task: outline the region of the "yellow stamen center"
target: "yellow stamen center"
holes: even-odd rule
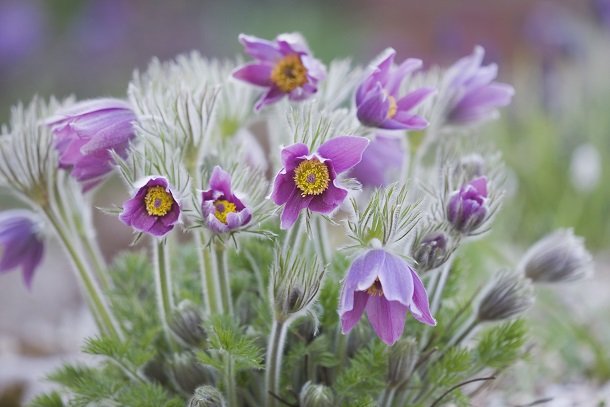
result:
[[[215,212],[214,214],[217,219],[222,223],[227,224],[227,216],[229,213],[233,213],[237,212],[236,204],[223,199],[218,200],[214,201]]]
[[[272,70],[271,77],[272,82],[283,92],[287,93],[307,83],[307,70],[304,66],[299,55],[295,54],[290,54],[281,59]]]
[[[383,294],[383,290],[379,279],[377,278],[374,282],[366,291],[370,296],[382,296]]]
[[[144,200],[146,208],[148,214],[152,216],[164,216],[170,211],[174,201],[171,194],[165,190],[165,188],[158,186],[149,187]]]
[[[397,111],[397,104],[396,100],[393,96],[389,95],[388,94],[389,106],[387,114],[387,118],[390,119],[394,117]]]
[[[328,189],[330,178],[328,168],[324,163],[319,161],[316,159],[302,161],[295,169],[294,180],[297,187],[302,193],[302,197],[310,195],[319,195]]]

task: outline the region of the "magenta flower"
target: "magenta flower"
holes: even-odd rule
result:
[[[425,324],[433,326],[437,323],[430,313],[427,294],[424,286],[417,274],[402,258],[393,255],[382,249],[372,249],[355,259],[350,268],[344,281],[340,298],[339,311],[343,333],[347,334],[360,319],[365,309],[370,323],[380,339],[388,345],[394,344],[402,335],[408,310],[415,319]]]
[[[5,273],[17,267],[21,267],[24,283],[30,289],[32,280],[35,271],[41,262],[44,250],[43,242],[38,233],[39,227],[32,212],[25,210],[11,210],[0,213],[0,247],[1,251],[0,262],[0,273]]]
[[[266,92],[255,105],[255,109],[259,110],[264,106],[275,102],[287,95],[291,101],[302,101],[317,92],[317,86],[319,81],[323,80],[326,74],[324,65],[313,57],[303,37],[297,33],[286,33],[278,36],[274,41],[270,41],[247,35],[241,34],[239,40],[245,48],[245,52],[257,60],[256,62],[244,65],[233,72],[233,77],[257,86],[267,88]]]
[[[363,186],[372,188],[385,186],[399,179],[402,170],[405,162],[405,149],[402,141],[402,137],[391,135],[376,135],[364,151],[361,161],[349,171],[349,176],[357,179]]]
[[[480,177],[473,180],[469,183],[461,187],[460,190],[453,193],[449,201],[447,208],[447,219],[456,230],[464,233],[468,233],[474,230],[482,224],[487,214],[487,198],[488,194],[486,177]]]
[[[138,189],[135,195],[124,203],[122,212],[118,217],[122,222],[138,231],[147,233],[154,236],[161,237],[171,231],[179,220],[181,209],[172,192],[166,179],[162,177],[150,177],[143,186]]]
[[[456,62],[448,71],[448,93],[449,103],[446,120],[450,124],[470,124],[484,119],[490,116],[495,112],[496,108],[508,105],[511,101],[514,91],[513,87],[505,83],[491,82],[497,77],[497,64],[492,64],[482,67],[484,52],[483,47],[477,46],[472,55],[463,58]]]
[[[310,154],[307,146],[299,142],[282,149],[281,157],[284,167],[276,176],[271,198],[278,205],[285,205],[281,215],[281,229],[289,229],[298,218],[300,211],[307,208],[312,211],[327,214],[333,211],[344,201],[348,192],[336,184],[337,175],[348,170],[360,162],[363,153],[369,141],[365,138],[354,136],[340,136],[329,140],[319,147],[316,153]]]
[[[428,123],[425,119],[415,114],[411,111],[435,91],[430,88],[420,88],[400,97],[399,93],[401,84],[407,76],[421,67],[422,61],[418,59],[406,59],[399,67],[393,64],[396,51],[388,47],[381,55],[381,61],[367,77],[357,90],[356,95],[357,117],[366,126],[387,129],[411,129],[418,130],[427,127]]]
[[[50,125],[55,137],[55,147],[59,153],[59,164],[61,168],[70,169],[72,176],[81,182],[84,191],[91,189],[102,181],[103,177],[113,169],[113,161],[109,150],[114,150],[119,156],[126,158],[130,141],[135,136],[133,123],[136,119],[135,115],[127,103],[116,99],[96,99],[81,102],[49,119],[46,124]]]
[[[231,175],[218,166],[216,166],[213,171],[209,182],[210,188],[202,193],[202,212],[209,228],[217,233],[223,233],[232,231],[245,225],[251,220],[251,212],[231,190]]]

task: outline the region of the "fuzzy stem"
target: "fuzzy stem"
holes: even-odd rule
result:
[[[313,225],[314,229],[314,247],[318,249],[316,251],[320,259],[324,265],[329,264],[331,257],[330,250],[327,233],[326,223],[324,223],[322,217],[317,217],[314,221]]]
[[[210,248],[204,245],[205,237],[203,231],[194,234],[198,251],[198,257],[200,268],[203,301],[208,312],[211,315],[219,313],[221,308],[220,299],[217,295],[221,293],[217,275],[213,269],[213,265]]]
[[[230,355],[225,355],[225,367],[224,378],[225,390],[228,402],[228,407],[238,407],[237,394],[237,388],[235,379],[234,368],[234,361]]]
[[[171,337],[169,333],[168,320],[174,307],[172,291],[172,284],[167,255],[167,247],[164,242],[155,239],[152,246],[153,252],[156,296],[160,321],[167,339]]]
[[[279,396],[281,366],[287,331],[289,325],[288,321],[280,321],[276,318],[274,320],[271,333],[269,337],[266,360],[265,385],[265,406],[270,407],[276,407],[279,401],[270,394],[272,393]]]
[[[391,407],[396,393],[396,387],[392,386],[387,386],[382,395],[381,401],[379,405],[381,407]]]
[[[212,254],[213,258],[212,262],[214,265],[215,274],[220,286],[221,301],[221,313],[227,315],[233,315],[233,309],[232,296],[230,284],[230,279],[228,267],[228,257],[225,245],[221,241],[216,241],[213,245]]]
[[[434,314],[439,311],[442,297],[442,294],[444,290],[451,267],[451,262],[447,261],[442,267],[441,271],[440,269],[438,280],[433,292],[431,306],[431,312],[434,316]]]

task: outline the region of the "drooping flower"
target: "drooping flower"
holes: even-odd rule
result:
[[[243,34],[239,35],[239,40],[245,48],[245,52],[257,60],[256,62],[247,64],[233,72],[233,77],[257,86],[267,88],[266,92],[258,101],[255,106],[256,111],[267,105],[271,104],[286,96],[293,101],[301,101],[316,93],[318,82],[324,79],[326,73],[324,65],[318,60],[313,57],[303,37],[297,33],[286,33],[280,35],[273,41],[266,40]]]
[[[24,282],[29,289],[31,287],[32,279],[35,271],[41,262],[44,251],[43,241],[39,235],[39,226],[33,213],[26,210],[8,210],[0,214],[0,273],[5,273],[17,267],[21,267]]]
[[[71,175],[82,184],[84,192],[91,189],[102,181],[104,176],[113,170],[113,162],[110,150],[114,150],[119,156],[126,158],[130,141],[135,136],[133,123],[136,119],[134,112],[126,102],[115,99],[95,99],[78,103],[50,118],[47,123],[51,128],[55,138],[55,147],[59,154],[59,164],[61,168],[71,169]]]
[[[359,320],[365,310],[372,327],[381,340],[390,345],[394,344],[402,335],[408,311],[420,322],[433,326],[437,323],[430,313],[427,294],[424,286],[417,274],[405,260],[382,249],[372,249],[355,259],[350,268],[344,281],[340,298],[339,311],[343,334],[348,333]]]
[[[448,106],[445,115],[445,123],[461,125],[474,123],[489,117],[494,114],[497,108],[509,105],[515,90],[510,85],[493,81],[497,75],[497,64],[482,66],[484,51],[483,47],[477,46],[472,54],[459,60],[448,70],[447,77]]]
[[[411,112],[430,95],[434,93],[434,89],[425,87],[417,89],[401,97],[399,93],[401,84],[407,76],[422,66],[422,61],[418,59],[408,59],[398,66],[394,66],[395,49],[387,48],[380,57],[381,62],[376,65],[357,90],[356,95],[357,116],[360,121],[367,126],[386,129],[423,129],[429,124],[425,119]]]
[[[202,212],[209,228],[217,233],[225,233],[236,229],[245,225],[250,221],[252,216],[251,212],[232,191],[230,174],[218,166],[216,166],[213,171],[209,183],[210,188],[202,193]]]
[[[447,207],[447,219],[452,226],[457,230],[463,233],[468,233],[473,231],[481,225],[488,213],[487,202],[488,191],[487,190],[487,177],[479,177],[466,184],[452,194]]]
[[[284,205],[281,217],[281,228],[286,229],[291,227],[297,219],[301,210],[306,209],[324,214],[328,214],[338,207],[346,198],[348,191],[337,185],[336,179],[339,174],[348,170],[361,161],[363,152],[368,144],[367,138],[353,136],[340,136],[331,139],[321,145],[315,153],[311,154],[306,144],[298,143],[282,148],[281,157],[284,167],[276,176],[271,198],[278,205]]]
[[[124,203],[122,213],[118,216],[122,222],[138,231],[147,233],[154,236],[161,237],[171,231],[179,220],[181,211],[180,206],[170,188],[168,181],[162,177],[151,177],[144,182],[142,187],[139,187],[135,195]]]
[[[349,175],[359,181],[363,187],[368,187],[373,188],[386,186],[391,183],[398,180],[405,162],[405,149],[402,141],[402,137],[398,136],[383,134],[378,134],[373,139],[363,153],[362,160],[350,170]]]

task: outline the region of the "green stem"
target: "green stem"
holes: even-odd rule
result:
[[[210,248],[204,245],[205,236],[203,231],[199,231],[195,236],[196,243],[198,250],[198,256],[200,268],[203,301],[207,311],[211,315],[219,313],[221,308],[220,299],[218,295],[220,292],[220,285],[217,279],[217,275],[214,271],[212,261]]]
[[[228,267],[228,254],[225,245],[219,241],[215,241],[212,253],[214,257],[213,260],[218,281],[220,285],[221,302],[222,306],[222,313],[226,315],[233,315],[233,309],[232,296],[230,284],[230,279]]]
[[[315,241],[314,243],[314,247],[317,247],[318,256],[324,265],[329,264],[331,259],[330,248],[328,240],[327,232],[326,223],[324,223],[322,217],[318,216],[315,220],[313,225],[314,229],[315,236],[313,237]]]
[[[267,350],[265,378],[265,406],[270,407],[277,407],[279,401],[270,394],[272,393],[279,396],[281,366],[288,326],[288,321],[280,321],[274,319]]]
[[[172,284],[168,261],[166,244],[162,241],[155,239],[153,242],[153,252],[155,279],[155,285],[159,316],[160,321],[167,338],[170,339],[168,323],[168,319],[171,315],[172,310],[174,306],[172,291]]]
[[[396,393],[396,387],[390,387],[388,386],[384,391],[382,395],[381,401],[379,405],[381,407],[391,407]]]
[[[224,379],[225,383],[225,389],[228,402],[228,407],[238,407],[237,394],[237,388],[235,379],[234,368],[234,361],[230,355],[226,355],[225,364],[225,375]]]

